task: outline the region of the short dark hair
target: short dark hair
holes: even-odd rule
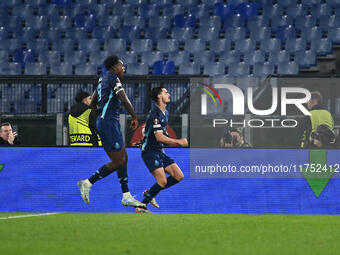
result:
[[[158,86],[160,87],[156,87],[152,88],[151,95],[152,100],[156,102],[158,101],[158,95],[162,93],[162,89],[166,88],[163,86]]]
[[[2,127],[5,126],[10,126],[12,125],[8,122],[5,122],[1,124],[0,127],[0,132],[2,132]]]
[[[320,92],[318,91],[315,91],[311,92],[311,99],[313,100],[315,100],[319,103],[317,104],[322,104],[323,100],[323,98]]]
[[[115,55],[110,55],[112,56],[107,57],[104,62],[104,65],[107,70],[109,70],[114,66],[119,63],[119,57]]]
[[[77,94],[75,97],[76,102],[78,103],[82,102],[83,99],[89,97],[90,95],[89,93],[85,91],[82,91],[78,93]]]

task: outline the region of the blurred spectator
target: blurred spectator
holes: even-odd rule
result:
[[[312,148],[330,148],[335,147],[336,137],[333,131],[329,129],[330,128],[326,125],[319,125],[316,131],[311,133],[310,138],[309,136],[310,146]]]
[[[13,131],[10,123],[6,122],[7,123],[2,123],[0,127],[0,146],[6,146],[19,145],[20,143],[20,142],[17,137],[18,133]]]
[[[224,148],[227,147],[236,147],[241,148],[252,147],[249,143],[245,142],[241,131],[235,128],[228,128],[220,139],[220,147]]]

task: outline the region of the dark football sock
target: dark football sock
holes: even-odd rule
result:
[[[162,189],[166,189],[178,183],[180,181],[178,181],[174,178],[172,176],[168,176],[167,179],[167,183],[165,187]]]
[[[129,192],[128,183],[127,167],[125,166],[126,167],[122,167],[117,170],[117,174],[119,181],[121,185],[121,188],[123,193],[128,192]]]
[[[91,184],[93,184],[99,180],[105,177],[113,172],[113,171],[107,168],[106,165],[104,165],[98,170],[88,179]]]
[[[144,196],[144,198],[142,202],[142,203],[147,204],[162,190],[162,187],[156,182],[149,190]]]

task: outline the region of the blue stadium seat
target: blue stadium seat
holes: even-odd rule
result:
[[[63,30],[67,29],[71,27],[72,27],[72,20],[70,16],[54,16],[50,21],[51,27],[58,28],[62,29]]]
[[[8,39],[8,33],[5,28],[6,27],[0,27],[0,40]]]
[[[308,68],[313,65],[316,65],[316,55],[314,51],[315,50],[309,50],[305,51],[303,50],[295,53],[295,60],[299,65],[302,68]]]
[[[206,44],[204,40],[200,39],[190,39],[185,42],[184,50],[185,50],[191,53],[199,51],[201,51],[205,50],[206,46]]]
[[[166,16],[151,16],[149,20],[149,27],[157,27],[161,28],[166,29],[170,28],[171,24],[170,19],[170,17]]]
[[[145,51],[147,52],[143,52],[141,58],[142,62],[147,64],[151,67],[152,66],[154,62],[158,61],[163,60],[163,53],[159,51]]]
[[[97,75],[98,71],[97,69],[97,65],[93,63],[81,63],[75,66],[75,74],[78,75]]]
[[[229,65],[229,73],[228,71],[229,76],[237,77],[241,77],[244,76],[249,75],[250,69],[249,65],[247,63],[243,62],[238,62],[240,63],[233,63]]]
[[[206,63],[210,63],[215,62],[215,53],[211,51],[197,51],[199,52],[195,52],[194,55],[193,61],[196,63],[201,65],[202,68]]]
[[[223,3],[215,3],[213,8],[213,12],[215,14],[213,15],[220,16],[222,20],[223,20],[228,17],[233,15],[235,7],[234,5],[227,3],[229,4]]]
[[[46,70],[46,63],[37,62],[35,63],[26,63],[25,67],[24,74],[29,75],[45,75],[47,73]]]
[[[269,17],[273,17],[274,19],[283,15],[284,11],[284,7],[278,4],[271,5],[273,4],[268,4],[263,7],[263,15]]]
[[[330,38],[331,39],[333,43],[339,44],[340,42],[340,28],[335,28],[331,29],[328,33],[328,38]]]
[[[190,61],[190,56],[189,52],[185,51],[173,51],[169,53],[168,59],[174,61],[175,65],[178,66],[185,63],[189,63]]]
[[[15,62],[17,62],[24,66],[27,62],[34,62],[35,55],[32,49],[23,50],[19,49],[14,51],[13,51],[11,55],[12,55],[12,60]]]
[[[210,62],[206,63],[205,64],[203,70],[203,74],[211,76],[211,77],[216,76],[224,75],[225,73],[225,64],[220,62]]]
[[[0,50],[0,55],[1,63],[7,63],[9,60],[9,52],[5,50]]]
[[[331,29],[340,27],[340,16],[333,15],[331,15],[326,16],[321,16],[320,19],[320,25],[319,25],[322,30],[322,31],[327,32]]]
[[[100,4],[96,4],[91,6],[91,13],[94,13],[97,18],[102,17],[109,17],[111,6],[112,8],[111,4],[107,4],[104,3]]]
[[[55,4],[60,6],[67,5],[68,5],[72,3],[72,0],[51,0],[51,4]]]
[[[294,26],[290,25],[288,26],[278,26],[276,30],[276,38],[280,39],[281,41],[281,42],[285,43],[287,39],[296,38],[296,30]]]
[[[275,51],[279,51],[281,48],[281,41],[279,39],[275,38],[271,38],[268,40],[262,41],[260,44],[260,48],[266,51],[267,52]]]
[[[78,44],[78,49],[83,51],[86,52],[93,52],[100,51],[100,43],[98,39],[79,39]]]
[[[301,33],[301,38],[305,39],[306,41],[306,42],[310,43],[313,40],[317,39],[321,39],[322,37],[322,32],[320,27],[319,26],[315,26],[310,28],[305,28]]]
[[[47,4],[47,1],[45,0],[25,0],[25,4],[27,4],[35,7]]]
[[[121,20],[120,16],[102,16],[98,17],[98,22],[99,26],[105,27],[109,26],[117,30],[121,25]]]
[[[64,5],[62,9],[62,12],[64,16],[74,17],[79,14],[84,14],[85,12],[84,6],[83,6],[79,4],[66,4],[68,5]]]
[[[176,3],[182,5],[186,6],[193,5],[198,5],[198,2],[200,1],[196,0],[176,0]]]
[[[306,50],[306,48],[307,44],[305,39],[301,38],[295,38],[297,39],[291,38],[293,39],[288,39],[286,43],[286,50],[287,50],[294,53],[295,52],[302,50]]]
[[[270,27],[253,27],[250,31],[250,38],[256,41],[256,42],[260,42],[266,40],[267,40],[272,37],[272,32]]]
[[[34,9],[31,5],[25,4],[21,5],[19,5],[16,7],[12,9],[12,15],[21,17],[22,18],[26,20],[30,18],[34,15]]]
[[[128,69],[129,69],[129,65],[137,62],[138,58],[138,54],[136,52],[132,51],[125,51],[127,52],[123,52],[119,54],[120,60],[121,58],[125,65],[128,65]]]
[[[171,4],[174,2],[171,0],[150,0],[150,3],[153,4],[164,5]]]
[[[188,6],[188,13],[190,13],[196,17],[197,18],[201,20],[203,17],[204,19],[209,17],[209,12],[210,6],[206,4],[201,4],[199,5],[194,5]]]
[[[144,38],[152,39],[153,43],[157,43],[158,40],[162,39],[166,39],[167,37],[167,33],[166,29],[161,28],[157,27],[148,27],[144,29]]]
[[[298,63],[294,61],[289,61],[291,62],[282,62],[278,64],[277,74],[298,74],[299,72],[299,67]]]
[[[222,23],[221,22],[221,17],[219,16],[208,16],[200,20],[200,28],[207,28],[214,27],[215,29],[219,31],[221,27]]]
[[[172,30],[172,38],[177,40],[181,43],[182,43],[188,40],[193,38],[194,30],[193,28],[189,27],[174,27]]]
[[[286,6],[296,5],[298,1],[296,0],[277,0],[277,3],[278,5],[288,7]]]
[[[273,51],[269,52],[269,61],[275,64],[278,64],[280,62],[289,62],[290,60],[290,55],[289,51],[285,50],[280,50],[282,51]]]
[[[108,40],[113,39],[116,31],[115,30],[113,27],[108,26],[106,27],[95,27],[92,32],[92,34],[91,32],[92,38],[96,38],[100,40],[100,41],[104,41]]]
[[[246,21],[245,17],[239,14],[234,14],[236,15],[226,17],[224,20],[223,25],[224,29],[228,28],[229,27],[244,27],[246,22]]]
[[[175,66],[173,61],[169,60],[170,61],[156,61],[153,66],[152,73],[152,74],[157,75],[170,75],[175,73]]]
[[[128,4],[134,5],[138,5],[147,3],[147,0],[126,0],[125,2]]]
[[[24,40],[22,41],[27,41],[31,40],[35,38],[35,34],[36,34],[35,30],[30,27],[25,27],[21,32],[20,30],[21,34],[20,35],[17,33],[16,32],[12,34],[13,38],[21,38]]]
[[[253,74],[256,76],[263,77],[267,77],[269,75],[273,74],[275,69],[274,68],[274,64],[271,62],[266,62],[262,63],[256,63],[254,66],[253,70]]]
[[[219,0],[202,0],[200,1],[204,4],[211,5],[213,5],[218,2],[222,2]]]
[[[127,74],[134,75],[147,75],[149,73],[149,69],[148,64],[144,63],[133,63],[129,65],[127,70]]]
[[[108,56],[112,55],[112,52],[110,51],[100,51],[96,52],[90,52],[89,57],[89,62],[96,64],[98,66],[102,65],[104,61]],[[120,58],[119,53],[117,53],[117,54]]]
[[[306,16],[308,13],[308,8],[307,8],[302,4],[292,4],[287,7],[287,15],[288,15],[294,19],[299,16]]]
[[[17,49],[21,49],[22,47],[22,43],[20,39],[7,39],[3,40],[0,40],[0,50],[6,50],[13,51]]]
[[[87,39],[88,37],[88,31],[83,27],[71,27],[65,30],[65,38],[82,39]]]
[[[105,42],[104,48],[106,51],[115,52],[125,52],[126,50],[126,41],[123,39],[110,39]]]
[[[128,16],[123,18],[123,25],[126,26],[136,26],[140,28],[144,28],[145,24],[145,19],[143,17],[139,16],[135,16],[131,17]]]
[[[87,29],[88,30],[92,30],[96,25],[96,19],[94,15],[92,14],[79,14],[74,17],[74,23],[76,27],[83,27]]]
[[[302,4],[303,3],[306,7],[312,7],[314,5],[319,5],[321,2],[321,0],[303,0]]]
[[[49,4],[47,5],[39,6],[37,9],[39,17],[40,16],[47,16],[47,18],[51,18],[55,16],[58,16],[60,12],[60,6],[56,4]]]
[[[203,40],[208,41],[213,41],[219,38],[219,30],[213,27],[207,28],[209,27],[201,27],[199,30],[198,37]]]
[[[72,65],[71,63],[67,63],[63,62],[64,63],[54,63],[54,64],[50,66],[50,74],[53,75],[72,75]]]
[[[22,68],[20,63],[12,62],[10,63],[0,63],[0,74],[5,75],[21,75],[22,73]]]
[[[222,62],[229,66],[230,65],[234,63],[239,63],[240,61],[241,53],[239,51],[235,50],[230,50],[232,51],[227,51],[220,53],[219,58],[219,62]]]
[[[139,53],[145,52],[148,51],[152,51],[152,41],[149,39],[134,39],[136,40],[132,40],[131,45],[131,49],[136,52]]]
[[[245,62],[250,65],[254,65],[256,63],[261,63],[265,62],[265,52],[262,50],[254,50],[256,51],[252,51],[244,53],[244,62]]]
[[[216,52],[214,53],[219,53],[221,52],[230,50],[231,46],[231,42],[230,39],[228,39],[224,38],[226,39],[221,39],[213,40],[210,42],[210,46],[209,48],[210,50]]]
[[[247,38],[246,37],[246,29],[243,27],[234,27],[230,28],[227,28],[224,36],[226,39],[230,39],[231,41],[235,41],[243,39]]]
[[[251,50],[255,50],[256,46],[256,42],[253,40],[249,38],[247,39],[241,39],[236,41],[235,44],[235,49],[240,51],[241,52],[247,52]]]
[[[73,51],[73,53],[63,54],[64,56],[64,62],[68,63],[72,63],[70,64],[75,65],[81,63],[81,64],[86,62],[87,55],[86,52],[82,51]]]
[[[7,31],[14,32],[21,29],[22,28],[20,24],[22,24],[22,19],[20,17],[16,16],[8,16],[10,17],[6,18],[6,23],[2,25],[5,26]]]
[[[324,4],[313,5],[311,8],[311,15],[314,17],[318,17],[316,18],[323,16],[331,16],[332,12],[332,7],[326,3],[322,3]]]
[[[185,75],[200,74],[200,66],[199,64],[194,62],[189,62],[191,63],[186,63],[180,64],[179,69],[179,74],[181,75]]]
[[[184,6],[178,4],[174,4],[170,3],[172,4],[165,4],[163,7],[163,15],[166,16],[170,17],[173,16],[180,14],[184,14]]]
[[[196,19],[194,15],[188,14],[176,14],[174,18],[174,26],[177,27],[190,27],[194,28],[196,24]]]
[[[256,4],[252,3],[241,3],[237,8],[237,12],[241,15],[246,17],[246,19],[247,19],[252,16],[256,16],[258,13],[258,9]]]
[[[51,42],[58,40],[62,38],[62,31],[58,28],[48,28],[50,29],[41,30],[39,33],[39,38],[43,39],[47,39],[50,43]]]
[[[326,55],[331,53],[332,51],[332,40],[328,38],[322,38],[320,39],[316,39],[312,41],[311,42],[311,49],[312,49],[319,55]]]
[[[295,22],[295,26],[301,30],[301,31],[305,29],[306,28],[316,26],[317,20],[316,18],[311,15],[306,15],[308,16],[297,16]]]
[[[2,4],[6,5],[7,6],[16,6],[22,4],[22,1],[20,0],[4,0]]]
[[[48,41],[45,39],[33,39],[26,42],[26,47],[34,50],[34,51],[38,53],[40,52],[44,52],[48,51]]]
[[[293,20],[290,16],[286,15],[284,15],[280,17],[276,17],[272,19],[272,21],[271,26],[273,30],[276,30],[278,27],[283,26],[289,26],[293,24]]]
[[[148,18],[154,16],[159,16],[160,12],[160,5],[156,4],[142,4],[138,6],[138,12],[139,16],[140,16],[144,18]]]
[[[269,24],[270,18],[266,17],[268,16],[253,16],[248,19],[248,21],[247,26],[249,30],[252,30],[256,28],[267,27],[269,27]]]
[[[38,57],[38,61],[41,62],[53,65],[53,64],[58,63],[60,63],[61,59],[61,56],[59,51],[47,51],[47,52],[43,54],[39,54]]]
[[[157,49],[162,52],[168,52],[177,51],[178,49],[178,41],[174,39],[162,39],[158,41],[157,45]]]
[[[140,37],[140,29],[138,27],[134,26],[121,26],[119,30],[119,38],[127,40],[125,41],[129,43],[134,39],[139,39]]]

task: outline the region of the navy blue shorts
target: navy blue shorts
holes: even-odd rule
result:
[[[101,118],[97,118],[96,126],[99,134],[105,151],[109,152],[113,152],[120,151],[122,150],[124,146],[124,142],[122,134],[120,129],[120,125],[119,121],[113,119],[109,120],[106,120]]]
[[[145,164],[151,173],[154,169],[161,168],[161,167],[165,168],[170,165],[174,163],[175,163],[173,159],[166,155],[164,152],[160,151],[149,151],[147,152],[143,152],[142,155],[143,160]]]

